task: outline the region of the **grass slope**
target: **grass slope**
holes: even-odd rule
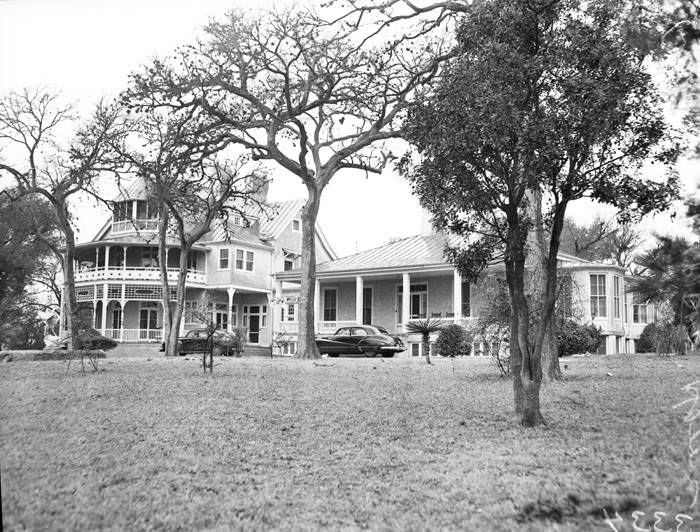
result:
[[[635,357],[595,357],[567,361],[566,382],[545,386],[542,407],[549,426],[533,430],[518,429],[511,414],[512,386],[485,360],[456,360],[436,359],[432,368],[417,359],[323,361],[323,365],[284,359],[221,359],[213,375],[202,374],[199,360],[106,360],[98,373],[67,372],[62,362],[30,362],[0,365],[0,451],[4,529],[145,529],[190,530],[194,529],[551,530],[611,530],[601,519],[603,507],[618,510],[627,523],[617,529],[631,531],[631,512],[639,509],[653,525],[653,511],[668,512],[662,527],[675,529],[675,513],[688,510],[688,426],[674,405],[690,396],[681,388],[700,376],[700,357],[665,358]]]

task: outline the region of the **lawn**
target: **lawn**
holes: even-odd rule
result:
[[[699,530],[700,510],[690,511],[688,427],[682,416],[691,407],[672,408],[691,395],[681,388],[700,377],[700,357],[609,356],[567,360],[566,381],[544,387],[541,406],[549,426],[528,430],[517,427],[511,414],[512,385],[499,377],[488,359],[437,360],[431,368],[418,359],[333,359],[315,363],[283,359],[221,359],[213,374],[203,374],[196,359],[108,359],[101,362],[101,371],[82,373],[75,363],[67,374],[64,362],[15,362],[0,365],[0,452],[4,530],[192,529],[551,530],[613,530],[602,519],[603,509],[624,519],[618,530],[632,530],[632,512],[640,511],[638,524],[654,522],[653,512],[667,512],[659,527],[676,530],[676,513],[691,513]]]

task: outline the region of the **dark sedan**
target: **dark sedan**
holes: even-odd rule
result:
[[[395,353],[403,352],[406,348],[400,338],[390,336],[385,329],[373,326],[365,325],[361,326],[355,326],[341,327],[331,336],[318,337],[315,341],[320,352],[331,357],[336,357],[342,354],[362,354],[367,357],[374,357],[380,354],[386,358],[393,357]]]
[[[189,331],[182,337],[178,341],[178,353],[181,355],[192,353],[202,353],[207,351],[207,329],[194,329]],[[213,336],[213,355],[217,356],[224,355],[233,355],[236,351],[236,340],[235,336],[225,331],[219,330],[215,330]],[[164,344],[161,344],[161,351],[164,351]]]

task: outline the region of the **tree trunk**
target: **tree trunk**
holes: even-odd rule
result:
[[[320,191],[311,185],[307,185],[308,198],[302,212],[302,238],[301,271],[300,304],[298,347],[296,357],[303,359],[317,359],[321,357],[315,341],[315,319],[314,310],[316,266],[315,243],[315,227],[320,201]]]
[[[162,326],[163,336],[162,341],[165,348],[164,356],[174,356],[178,353],[170,351],[171,345],[170,338],[171,334],[172,310],[170,303],[170,293],[167,266],[167,240],[168,212],[166,206],[161,203],[159,211],[159,224],[158,228],[159,234],[159,262],[161,279],[163,316]]]
[[[509,290],[512,314],[511,319],[511,349],[515,412],[522,426],[533,427],[545,423],[540,411],[539,395],[542,377],[542,369],[540,357],[541,351],[531,347],[530,337],[529,308],[525,290],[525,239],[518,215],[510,213],[509,225],[505,258],[506,274]],[[537,332],[541,332],[542,324]]]
[[[176,292],[176,300],[175,309],[171,316],[171,320],[169,338],[169,344],[166,348],[166,352],[171,353],[175,357],[178,353],[178,348],[179,330],[183,312],[186,287],[187,264],[191,245],[181,246],[179,264],[179,268]],[[169,298],[169,294],[165,297]]]
[[[545,293],[546,289],[547,247],[545,236],[545,229],[542,214],[542,194],[540,189],[528,191],[528,204],[529,210],[528,215],[532,222],[532,228],[528,233],[528,242],[527,261],[529,273],[529,288],[527,295],[530,306],[531,312],[536,320],[541,319],[544,314]],[[545,340],[542,347],[541,361],[544,379],[550,381],[563,379],[559,363],[554,317],[552,316],[546,323]]]
[[[432,364],[430,356],[430,341],[429,334],[423,334],[423,350],[427,365],[431,365]]]
[[[79,347],[79,328],[80,324],[78,307],[75,288],[74,266],[75,252],[75,238],[73,230],[69,220],[67,206],[63,203],[56,206],[57,220],[65,236],[65,251],[63,264],[65,303],[66,316],[65,323],[66,330],[69,334],[68,345],[68,349],[73,349]]]

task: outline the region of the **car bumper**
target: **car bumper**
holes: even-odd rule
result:
[[[399,346],[396,345],[392,346],[383,346],[378,349],[382,352],[392,352],[396,353],[405,351],[407,347],[403,346]]]

